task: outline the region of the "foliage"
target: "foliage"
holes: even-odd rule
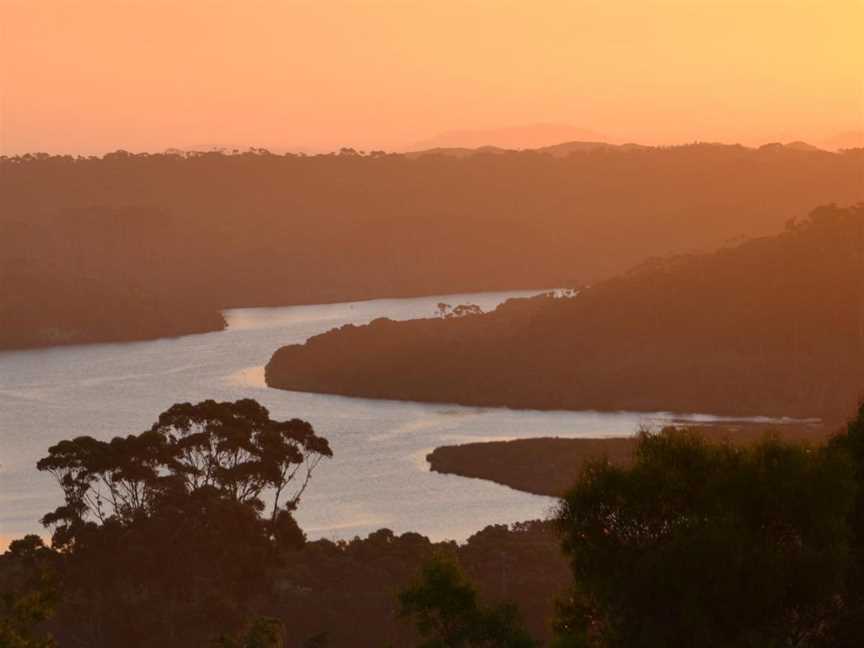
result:
[[[837,435],[831,442],[832,451],[843,453],[851,457],[859,486],[854,506],[849,517],[849,524],[851,535],[851,563],[846,580],[846,595],[840,612],[833,621],[825,644],[826,648],[851,648],[864,645],[864,400],[859,405],[856,416],[848,423],[845,433]]]
[[[54,612],[57,596],[57,587],[50,550],[46,549],[38,536],[29,535],[11,543],[7,551],[0,559],[2,578],[0,582],[0,648],[51,648],[56,645],[52,638],[41,629]]]
[[[473,315],[479,315],[483,313],[482,309],[477,304],[462,304],[458,305],[454,308],[449,304],[440,301],[437,305],[437,313],[440,318],[445,319],[456,319]]]
[[[849,535],[846,523],[854,502],[856,484],[850,462],[844,454],[768,440],[749,448],[707,444],[695,430],[665,430],[658,434],[643,433],[631,468],[592,463],[563,502],[557,516],[573,575],[573,587],[561,606],[558,625],[562,645],[597,646],[811,646],[824,632],[826,621],[834,615],[849,559]]]
[[[456,562],[438,554],[423,565],[419,581],[404,589],[399,595],[400,616],[415,618],[418,631],[423,639],[422,648],[459,648],[465,646],[482,646],[508,648],[529,648],[536,645],[521,624],[515,606],[508,604],[493,606],[482,606],[478,603],[476,590],[463,574]]]
[[[38,469],[52,473],[63,490],[65,503],[43,518],[44,525],[55,527],[54,544],[59,547],[67,546],[87,525],[110,522],[127,525],[149,515],[178,496],[209,491],[224,499],[262,511],[268,495],[272,501],[270,520],[275,529],[280,513],[294,510],[319,460],[333,455],[326,440],[316,435],[310,424],[301,420],[273,421],[265,408],[250,398],[231,403],[208,400],[194,405],[189,403],[176,404],[161,414],[151,429],[141,434],[115,438],[107,442],[84,436],[62,441],[50,448],[48,456],[37,462]]]
[[[286,643],[285,629],[281,621],[274,618],[262,617],[255,620],[236,637],[223,637],[215,642],[216,648],[282,648]]]
[[[200,645],[202,638],[239,629],[246,619],[258,617],[271,598],[276,576],[286,557],[304,544],[305,537],[292,515],[320,460],[333,455],[327,440],[316,435],[310,423],[297,419],[274,421],[265,407],[249,399],[230,402],[181,403],[171,407],[144,433],[104,442],[86,436],[59,442],[37,466],[55,476],[64,494],[65,503],[44,517],[43,523],[54,528],[53,543],[62,562],[64,600],[54,620],[62,632],[74,628],[76,640],[90,646]],[[248,629],[245,646],[264,646],[267,635],[262,622]]]

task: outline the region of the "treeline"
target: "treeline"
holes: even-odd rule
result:
[[[267,367],[267,383],[278,388],[359,396],[522,408],[702,412],[736,415],[779,415],[841,419],[852,410],[864,385],[864,207],[815,209],[806,219],[790,223],[782,235],[748,241],[713,253],[652,260],[620,276],[597,284],[571,298],[546,297],[508,302],[489,314],[398,322],[381,318],[364,327],[346,326],[276,352]]]
[[[698,248],[714,248],[733,237],[773,234],[803,205],[864,200],[864,149],[836,153],[702,144],[668,148],[574,150],[566,157],[529,151],[465,156],[360,154],[353,151],[315,157],[270,155],[266,152],[136,155],[120,152],[93,159],[37,154],[0,160],[0,348],[154,337],[222,328],[219,308],[314,303],[373,298],[586,284],[619,272],[648,256]]]
[[[218,553],[210,544],[200,560],[193,557],[202,547],[184,543],[169,547],[172,535],[149,547],[104,546],[102,552],[85,560],[41,547],[32,536],[19,542],[0,558],[0,585],[7,594],[40,592],[46,606],[27,632],[54,636],[59,647],[113,648],[117,646],[183,648],[213,645],[219,637],[240,635],[251,619],[275,619],[289,637],[279,648],[311,648],[369,646],[417,646],[420,639],[411,621],[399,618],[398,592],[412,583],[425,563],[442,554],[456,559],[486,602],[515,602],[528,631],[539,640],[551,638],[556,595],[565,589],[569,580],[566,561],[560,550],[560,538],[552,523],[536,521],[511,526],[491,525],[460,544],[451,541],[433,542],[418,533],[395,534],[385,528],[351,541],[314,540],[250,561],[232,531],[218,525],[212,527],[213,539],[225,544]],[[224,561],[242,559],[237,569],[251,570],[245,583],[231,583]],[[0,638],[11,610],[0,605]],[[257,647],[270,648],[270,644],[250,644]]]

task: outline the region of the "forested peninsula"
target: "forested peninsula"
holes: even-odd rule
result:
[[[596,284],[571,297],[545,296],[508,302],[492,313],[397,322],[381,318],[365,326],[346,326],[278,350],[265,368],[268,385],[285,389],[370,397],[520,408],[701,412],[732,415],[763,415],[840,418],[853,411],[864,386],[864,206],[844,208],[829,206],[816,209],[805,219],[788,223],[784,233],[727,246],[714,253],[681,255],[648,261],[619,276]]]
[[[438,447],[426,457],[432,471],[488,480],[520,490],[540,495],[562,497],[590,462],[605,461],[614,466],[630,466],[640,440],[635,436],[618,438],[571,438],[549,437],[480,442]],[[736,423],[700,425],[695,428],[708,442],[720,444],[728,443],[739,446],[753,445],[767,438],[774,438],[791,443],[802,443],[814,446],[824,443],[843,425],[839,423],[798,422],[770,423],[741,421]],[[668,427],[674,428],[683,426],[679,423]]]
[[[621,272],[650,255],[715,248],[732,238],[775,234],[791,216],[801,216],[810,206],[832,202],[847,204],[864,200],[862,148],[835,153],[776,145],[759,148],[706,144],[659,148],[574,142],[540,151],[443,150],[402,155],[348,150],[328,156],[276,155],[259,149],[242,152],[135,154],[120,151],[97,158],[37,154],[0,158],[0,348],[142,339],[222,329],[221,309],[234,307],[273,306],[593,283]]]

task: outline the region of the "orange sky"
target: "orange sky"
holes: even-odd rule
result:
[[[0,149],[7,154],[34,151],[95,153],[122,148],[135,151],[206,145],[330,148],[345,145],[360,148],[399,148],[442,131],[552,122],[587,128],[615,140],[666,143],[705,140],[751,143],[802,138],[817,144],[831,136],[864,127],[864,0],[544,0],[433,0],[412,2],[341,0],[174,0],[0,0]]]

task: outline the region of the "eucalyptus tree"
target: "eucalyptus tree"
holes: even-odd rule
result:
[[[212,492],[220,498],[251,507],[260,515],[268,499],[271,503],[269,522],[275,524],[280,513],[294,511],[320,460],[333,456],[328,441],[317,435],[309,423],[300,419],[272,420],[266,407],[249,398],[232,402],[207,401],[175,404],[161,414],[151,428],[140,434],[103,441],[87,436],[64,440],[51,447],[47,456],[38,462],[37,468],[53,475],[63,491],[65,503],[43,517],[44,524],[55,528],[54,543],[62,547],[72,541],[78,531],[88,525],[111,523],[130,524],[153,513],[167,499],[202,492]]]

